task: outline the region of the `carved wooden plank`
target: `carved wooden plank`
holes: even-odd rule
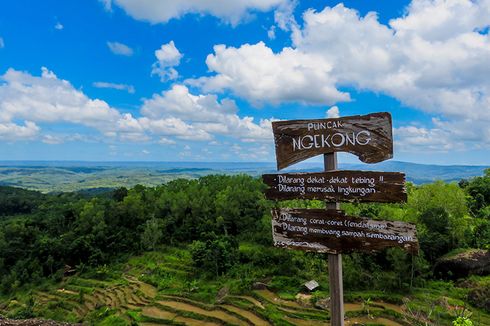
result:
[[[266,198],[277,200],[304,199],[313,199],[331,201],[354,202],[406,202],[407,198],[405,186],[405,174],[396,172],[355,171],[343,170],[342,171],[311,173],[295,173],[273,174],[266,174],[262,176],[264,183],[270,187],[265,192]]]
[[[272,227],[274,246],[280,247],[325,253],[346,253],[356,251],[374,252],[391,247],[399,247],[413,254],[417,254],[419,249],[415,225],[399,221],[383,221],[347,216],[340,210],[306,209],[297,209],[284,208],[272,210]]]
[[[359,157],[360,160],[366,163],[374,163],[393,158],[392,120],[390,113],[382,112],[359,116],[351,116],[332,119],[298,120],[272,122],[275,144],[277,165],[278,171],[290,165],[320,154],[335,152],[349,152]]]

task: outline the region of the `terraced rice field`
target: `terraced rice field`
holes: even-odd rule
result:
[[[124,284],[110,285],[88,279],[78,279],[84,286],[73,284],[68,285],[64,288],[49,292],[37,292],[35,301],[40,305],[57,304],[67,310],[67,314],[74,314],[81,322],[93,310],[105,307],[116,310],[118,316],[124,319],[129,323],[134,322],[146,326],[167,324],[196,326],[235,325],[239,326],[256,325],[265,326],[277,324],[277,320],[271,321],[268,316],[271,310],[276,310],[280,315],[281,324],[307,326],[328,325],[328,312],[312,307],[305,307],[293,301],[281,299],[271,291],[265,290],[254,291],[251,296],[229,296],[220,304],[210,305],[179,296],[159,294],[154,287],[131,277],[126,276]],[[346,325],[380,324],[394,326],[405,325],[386,318],[353,317],[346,320]],[[363,307],[359,304],[346,304],[346,312],[361,312]],[[388,309],[401,311],[399,306],[386,304]],[[87,285],[92,285],[93,289],[90,293],[86,293]],[[378,303],[375,309],[382,310],[382,303]]]
[[[212,305],[182,296],[158,291],[155,287],[140,280],[135,275],[142,275],[134,273],[134,275],[125,274],[119,281],[110,283],[87,278],[73,277],[64,282],[64,287],[45,292],[35,292],[35,302],[38,307],[53,307],[63,310],[63,314],[81,322],[91,324],[87,321],[93,311],[100,311],[109,310],[119,318],[125,320],[128,325],[132,323],[146,326],[159,325],[180,325],[201,326],[234,325],[241,326],[256,325],[261,326],[284,325],[314,326],[321,325],[328,325],[328,311],[317,308],[312,305],[304,305],[292,300],[286,300],[278,297],[274,292],[267,290],[256,290],[247,295],[228,295],[218,303]],[[361,304],[352,303],[346,304],[347,325],[358,325],[371,324],[395,326],[411,324],[392,320],[390,316],[403,315],[403,310],[400,306],[374,302],[369,310],[378,312],[377,317],[367,317],[363,312],[363,308]],[[170,273],[190,274],[185,264],[170,264],[158,270]],[[390,314],[381,314],[386,310]]]

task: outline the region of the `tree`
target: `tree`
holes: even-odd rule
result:
[[[150,218],[152,219],[147,220],[145,224],[143,232],[141,236],[141,241],[142,245],[145,249],[154,250],[157,244],[162,240],[163,236],[163,220],[154,218]]]
[[[190,249],[194,266],[211,276],[215,276],[217,277],[225,273],[238,262],[238,242],[234,237],[228,236],[219,236],[205,241],[196,240],[191,244]]]

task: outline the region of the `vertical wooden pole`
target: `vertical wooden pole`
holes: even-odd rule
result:
[[[328,254],[329,272],[330,294],[330,304],[331,326],[344,326],[344,314],[343,291],[342,268],[342,258],[341,254]],[[325,171],[337,170],[337,157],[336,153],[328,153],[324,155],[324,165]],[[339,209],[340,207],[339,202],[326,202],[326,209]]]

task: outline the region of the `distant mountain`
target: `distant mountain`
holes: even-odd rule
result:
[[[277,173],[275,163],[260,162],[118,162],[33,161],[0,161],[0,185],[19,187],[47,192],[72,191],[99,188],[93,192],[117,188],[122,186],[131,187],[137,184],[152,186],[162,184],[177,178],[196,178],[211,174],[234,174],[241,173],[257,176],[267,173]],[[387,161],[376,164],[340,164],[340,169],[401,172],[405,173],[408,181],[418,184],[428,183],[438,180],[450,182],[482,175],[489,166],[435,165],[418,164],[396,161]],[[321,163],[304,162],[288,168],[283,172],[301,172],[322,171],[323,167]]]
[[[438,180],[442,180],[447,182],[460,181],[460,180],[483,175],[485,169],[490,168],[490,166],[477,166],[455,165],[432,165],[420,164],[397,161],[388,161],[376,164],[349,164],[341,165],[341,169],[360,169],[376,171],[385,171],[402,172],[406,174],[407,180],[416,184],[429,183]]]

